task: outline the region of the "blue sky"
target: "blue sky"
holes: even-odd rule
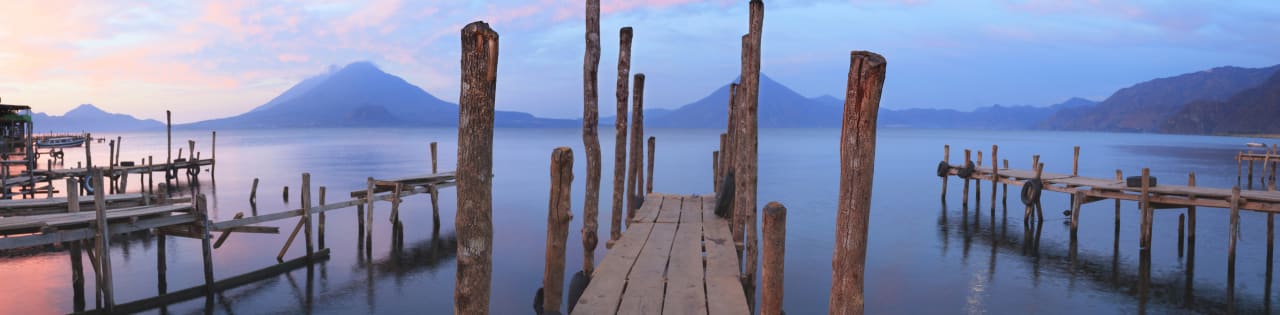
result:
[[[161,118],[165,109],[175,109],[175,122],[189,122],[238,114],[263,103],[301,79],[353,61],[368,60],[443,99],[456,102],[458,93],[459,29],[469,21],[485,20],[502,35],[497,107],[551,117],[580,117],[583,40],[583,3],[579,1],[535,0],[515,1],[154,1],[148,2],[18,1],[0,3],[0,70],[0,97],[6,103],[29,104],[58,115],[84,102],[146,118]],[[885,55],[889,63],[883,108],[921,107],[967,109],[994,104],[1048,105],[1076,96],[1099,100],[1133,83],[1226,65],[1260,67],[1280,63],[1280,1],[1089,1],[767,0],[762,71],[807,96],[843,94],[851,50],[871,50]],[[632,72],[647,74],[646,103],[649,108],[675,107],[697,100],[737,76],[741,35],[747,31],[746,0],[603,0],[600,107],[612,109],[619,27],[635,26]]]

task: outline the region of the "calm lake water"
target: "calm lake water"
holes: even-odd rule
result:
[[[1069,208],[1066,194],[1045,193],[1046,222],[1036,230],[1023,229],[1022,208],[1015,195],[1006,212],[998,203],[992,216],[989,181],[982,184],[983,198],[965,210],[960,204],[961,182],[952,178],[946,204],[939,202],[941,183],[934,173],[945,143],[952,145],[952,162],[962,161],[964,147],[988,152],[993,144],[1000,145],[999,156],[1018,168],[1028,168],[1033,154],[1040,154],[1048,172],[1070,173],[1073,145],[1082,146],[1080,174],[1111,179],[1117,168],[1132,176],[1149,166],[1162,183],[1184,183],[1187,172],[1196,172],[1200,186],[1228,187],[1236,183],[1234,152],[1253,139],[1139,134],[883,129],[879,132],[866,278],[866,309],[870,314],[1039,313],[1218,313],[1226,311],[1227,210],[1200,209],[1192,277],[1188,283],[1189,256],[1178,257],[1177,227],[1179,209],[1156,212],[1149,280],[1140,271],[1137,203],[1123,202],[1118,235],[1111,200],[1083,207],[1078,247],[1072,252],[1063,210]],[[446,187],[440,197],[443,225],[434,241],[428,195],[409,196],[401,209],[405,237],[402,249],[393,246],[386,202],[378,205],[371,260],[359,255],[354,208],[329,212],[326,242],[333,255],[309,277],[305,268],[217,294],[210,311],[217,313],[282,313],[369,314],[446,313],[451,311],[455,261],[439,244],[452,238],[456,191]],[[454,169],[457,137],[455,129],[313,129],[258,131],[227,130],[219,132],[217,174],[201,173],[200,191],[209,195],[214,220],[229,220],[238,212],[252,213],[248,199],[253,178],[260,178],[258,215],[299,207],[300,173],[311,172],[314,187],[328,186],[328,202],[345,200],[348,192],[365,189],[365,177],[390,178],[430,172],[428,142],[439,141],[441,170]],[[582,251],[579,235],[586,163],[579,129],[497,129],[494,162],[494,260],[491,309],[494,314],[531,314],[533,297],[542,278],[551,150],[558,146],[571,146],[575,152],[574,213],[567,255],[568,275],[580,268]],[[839,170],[837,129],[761,129],[759,149],[759,203],[778,200],[788,207],[785,309],[791,314],[824,314],[828,299]],[[66,313],[74,310],[69,259],[65,251],[34,250],[0,256],[0,314]],[[652,129],[646,134],[658,137],[654,191],[686,194],[711,192],[711,153],[719,143],[717,130]],[[1245,211],[1236,270],[1236,309],[1246,313],[1272,313],[1266,258],[1266,215]],[[113,263],[117,303],[155,296],[157,289],[155,238],[141,234],[114,238]],[[286,235],[234,234],[214,254],[215,276],[220,279],[272,265]],[[171,292],[203,283],[199,240],[170,237],[167,243],[168,287]],[[123,159],[136,161],[148,155],[164,160],[164,133],[123,133]],[[613,145],[612,127],[601,128],[603,159],[601,235],[608,237]],[[209,156],[209,132],[175,132],[175,147],[193,138],[203,156]],[[204,298],[169,306],[164,312],[181,314],[206,312]],[[94,308],[92,270],[85,266],[88,308]],[[94,144],[95,161],[106,161],[106,144]],[[84,155],[79,149],[68,151],[68,165],[73,167]],[[287,233],[296,220],[270,222]],[[291,187],[289,204],[279,198],[283,185]],[[300,241],[286,257],[297,257],[303,250]],[[596,254],[598,262],[605,255],[603,240]]]

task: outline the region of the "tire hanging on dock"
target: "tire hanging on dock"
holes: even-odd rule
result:
[[[973,162],[969,161],[970,162],[966,162],[965,166],[957,170],[957,175],[964,179],[969,179],[975,170],[975,166]]]
[[[81,186],[81,188],[85,190],[88,194],[94,194],[94,188],[91,183],[92,177],[91,175],[87,175],[83,176],[80,182]]]
[[[950,170],[951,166],[945,161],[940,161],[937,168],[936,174],[938,177],[945,178],[948,174]]]
[[[177,178],[178,172],[177,168],[176,168],[175,164],[170,164],[166,171],[165,177],[169,180],[173,180]]]
[[[1039,202],[1041,197],[1043,187],[1043,183],[1039,178],[1034,178],[1027,181],[1023,186],[1020,194],[1021,200],[1024,205],[1030,206]]]

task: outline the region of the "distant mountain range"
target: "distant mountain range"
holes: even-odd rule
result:
[[[108,113],[90,104],[83,104],[60,116],[43,113],[34,113],[32,116],[34,131],[38,133],[53,132],[113,132],[164,129],[164,123],[150,119],[146,120],[138,119],[129,115]]]
[[[1119,90],[1100,103],[1076,97],[1051,106],[988,106],[969,111],[942,109],[881,109],[878,125],[886,127],[977,129],[1033,129],[1214,134],[1280,133],[1280,124],[1272,123],[1280,117],[1280,69],[1278,65],[1265,68],[1222,67],[1139,83]],[[187,124],[182,127],[203,129],[401,126],[457,126],[458,105],[442,100],[396,76],[384,72],[369,62],[356,62],[303,80],[267,102],[241,115]],[[844,101],[831,96],[805,97],[767,76],[761,75],[758,114],[760,128],[839,127]],[[729,84],[725,84],[697,101],[674,109],[646,109],[645,126],[653,128],[724,128],[727,122]],[[62,116],[35,115],[37,131],[125,131],[164,127],[160,122],[106,113],[86,103]],[[574,128],[582,126],[581,120],[540,118],[523,112],[497,111],[494,125],[501,127],[543,127]],[[614,116],[601,116],[601,125],[613,125]],[[601,113],[613,113],[612,106],[601,106]]]
[[[327,73],[305,79],[266,103],[248,112],[236,116],[193,123],[182,127],[207,129],[248,128],[351,127],[392,126],[456,126],[458,122],[458,105],[444,101],[396,76],[387,73],[368,62],[355,62],[339,69],[333,68]],[[498,110],[495,114],[495,125],[501,127],[569,127],[582,125],[575,120],[539,118],[526,113]]]

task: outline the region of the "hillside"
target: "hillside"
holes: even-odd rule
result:
[[[211,129],[240,128],[356,127],[391,126],[456,126],[458,121],[458,106],[440,99],[397,76],[386,73],[369,62],[355,62],[339,69],[332,69],[327,73],[305,79],[268,102],[248,112],[236,116],[193,123],[183,127]],[[571,120],[538,118],[526,113],[503,111],[496,111],[494,125],[506,127],[566,127],[578,125]]]
[[[50,132],[110,132],[153,130],[164,129],[164,123],[154,120],[141,120],[129,115],[110,113],[104,111],[91,104],[83,104],[60,116],[41,113],[33,113],[32,118],[35,132],[39,133]]]
[[[1224,101],[1199,101],[1188,104],[1169,119],[1161,128],[1161,132],[1195,134],[1280,134],[1280,124],[1275,123],[1280,117],[1280,71],[1271,76],[1269,80],[1259,86],[1245,90],[1232,96]]]
[[[948,109],[910,109],[896,110],[881,108],[878,118],[880,126],[893,127],[956,129],[1022,130],[1036,128],[1040,123],[1056,112],[1065,109],[1085,108],[1095,105],[1096,102],[1080,98],[1072,98],[1061,103],[1045,107],[1024,105],[1008,106],[996,105],[978,108],[972,111],[960,111]]]
[[[1195,101],[1222,101],[1244,90],[1257,86],[1268,79],[1280,66],[1280,65],[1264,68],[1220,67],[1198,72],[1147,81],[1119,90],[1095,106],[1063,110],[1054,114],[1039,125],[1043,128],[1058,130],[1081,130],[1147,132],[1159,131],[1174,113],[1179,112],[1185,104]]]

